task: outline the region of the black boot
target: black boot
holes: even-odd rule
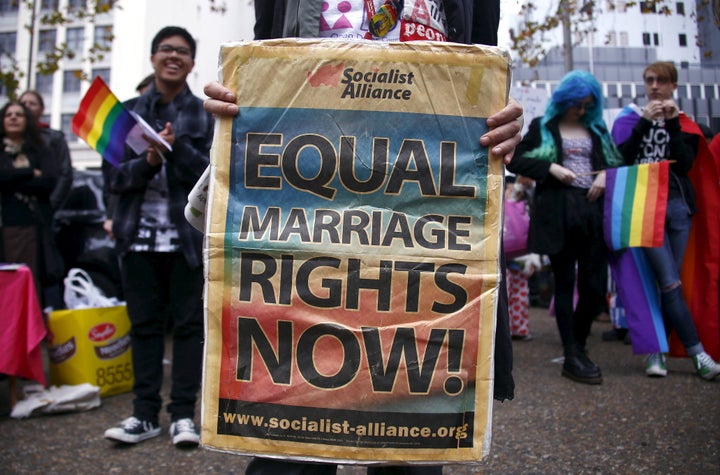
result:
[[[596,385],[602,383],[602,377],[600,368],[591,361],[583,348],[574,345],[565,349],[565,357],[563,365],[562,375],[577,382]]]

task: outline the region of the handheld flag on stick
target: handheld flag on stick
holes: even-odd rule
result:
[[[89,89],[81,101],[78,111],[72,121],[72,131],[81,138],[91,147],[101,154],[105,160],[117,167],[123,159],[125,144],[129,145],[135,153],[139,154],[145,151],[151,144],[148,138],[155,142],[163,145],[166,149],[171,151],[172,147],[143,119],[133,111],[127,110],[112,92],[99,75],[94,80]],[[162,157],[162,152],[158,147],[158,151]]]
[[[612,250],[618,250],[628,247],[657,247],[662,245],[664,236],[664,224],[667,206],[669,171],[669,161],[616,168],[606,169],[606,182],[604,224],[604,235],[607,246]]]
[[[136,126],[137,122],[130,113],[110,90],[103,80],[98,76],[94,80],[89,89],[81,101],[78,111],[72,121],[72,131],[99,153],[111,164],[117,167],[123,158],[125,142],[132,129]]]

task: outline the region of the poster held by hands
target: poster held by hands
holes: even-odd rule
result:
[[[318,461],[431,463],[480,461],[490,450],[495,315],[500,281],[499,260],[503,171],[502,161],[478,144],[487,129],[486,118],[506,105],[509,76],[509,56],[500,48],[430,43],[351,43],[317,40],[272,40],[224,45],[221,50],[222,82],[237,94],[240,113],[234,119],[222,119],[215,131],[207,209],[206,310],[207,334],[202,407],[202,442],[205,447],[232,452]]]

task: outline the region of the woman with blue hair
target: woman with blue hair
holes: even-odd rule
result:
[[[602,97],[599,82],[588,72],[572,71],[563,78],[548,103],[544,115],[533,120],[526,135],[516,149],[515,156],[507,167],[511,172],[530,177],[536,181],[536,193],[532,208],[528,242],[531,252],[549,255],[555,279],[555,316],[565,355],[562,375],[576,381],[589,384],[600,384],[602,380],[601,369],[588,358],[585,346],[593,319],[606,308],[606,282],[607,270],[602,229],[605,182],[605,168],[621,165],[622,161],[602,117]],[[577,307],[572,308],[576,278],[578,293]]]

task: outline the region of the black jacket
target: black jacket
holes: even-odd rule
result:
[[[560,182],[549,171],[552,163],[546,160],[527,157],[527,153],[541,145],[541,116],[531,122],[527,133],[517,147],[512,161],[507,167],[511,172],[531,178],[536,181],[535,197],[531,208],[528,238],[529,248],[535,253],[551,255],[557,253],[564,247],[563,234],[557,231],[565,228],[565,220],[569,213],[564,211],[567,204],[566,193],[571,187]],[[591,131],[592,147],[592,167],[595,171],[607,168],[607,162],[604,155],[600,137]],[[559,117],[547,123],[554,140],[557,152],[556,161],[559,165],[563,165],[562,152],[562,140],[559,130]],[[598,206],[602,206],[602,200],[597,200]]]
[[[699,135],[682,132],[679,117],[665,121],[664,128],[670,137],[669,148],[666,153],[666,158],[674,162],[670,164],[669,199],[679,198],[684,200],[688,207],[690,212],[694,214],[697,210],[694,189],[688,175],[694,162],[697,152]],[[641,117],[633,128],[630,136],[623,144],[618,144],[618,148],[621,153],[626,164],[631,165],[638,163],[644,143],[643,139],[653,126],[653,122]]]
[[[185,218],[184,211],[188,195],[204,171],[209,165],[209,152],[213,135],[214,118],[203,109],[203,100],[193,95],[188,86],[171,101],[176,116],[172,122],[175,139],[172,152],[165,152],[168,193],[169,217],[178,230],[181,250],[189,267],[198,268],[202,266],[202,245],[203,235],[190,225]],[[153,167],[147,163],[146,154],[137,155],[127,146],[125,156],[117,169],[103,160],[103,171],[108,191],[115,196],[113,215],[113,230],[116,240],[116,248],[121,254],[127,251],[136,236],[138,223],[147,185],[160,170],[161,166]],[[153,84],[143,95],[125,102],[125,107],[136,112],[153,125],[154,107],[160,96]]]

